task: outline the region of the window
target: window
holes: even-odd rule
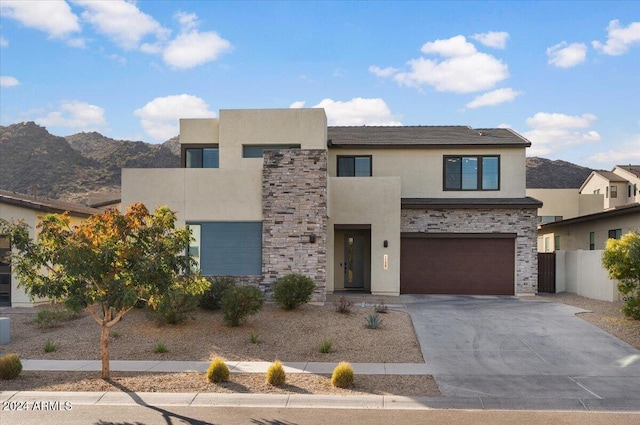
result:
[[[600,189],[597,189],[593,191],[593,194],[600,194],[601,189],[600,191]]]
[[[632,197],[632,186],[630,183],[628,186],[628,193],[627,197],[630,198]]]
[[[443,169],[444,175],[444,190],[499,190],[500,183],[499,174],[499,156],[445,156]]]
[[[554,238],[554,249],[557,250],[555,251],[560,250],[560,236],[556,235]]]
[[[609,198],[609,186],[606,187],[605,198]]]
[[[338,156],[337,161],[337,177],[368,177],[372,176],[372,156]]]
[[[280,150],[284,149],[287,150],[296,149],[300,149],[299,143],[294,145],[243,145],[243,158],[262,158],[265,150]]]
[[[4,236],[0,236],[0,306],[11,306],[11,264],[6,256],[11,250],[10,241],[8,237]]]
[[[589,235],[589,248],[590,250],[594,250],[595,248],[595,232],[590,232]]]
[[[610,195],[611,193],[611,198],[617,198],[617,186],[611,186]]]
[[[622,234],[621,229],[613,229],[608,231],[608,238],[613,239],[620,239],[620,238]]]
[[[196,147],[188,146],[190,147],[183,146],[182,152],[183,158],[183,168],[219,168],[219,148],[216,146],[202,146]]]
[[[538,223],[549,223],[562,220],[563,218],[563,216],[538,216]]]

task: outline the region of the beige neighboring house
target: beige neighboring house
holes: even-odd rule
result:
[[[100,213],[99,210],[76,204],[32,197],[28,195],[2,190],[0,190],[0,218],[10,221],[24,220],[30,227],[30,237],[35,237],[36,228],[42,216],[49,213],[58,213],[69,212],[72,222],[79,222],[93,214]],[[33,305],[29,297],[18,285],[18,278],[11,272],[11,265],[0,261],[0,306],[25,307]],[[0,260],[4,258],[7,252],[11,249],[8,238],[0,236]]]
[[[355,291],[385,296],[406,293],[531,295],[537,292],[537,210],[542,203],[525,195],[525,151],[531,142],[509,129],[473,129],[466,126],[328,127],[324,109],[272,109],[264,110],[221,110],[218,119],[180,119],[181,169],[124,169],[122,173],[122,205],[143,201],[150,210],[163,204],[178,212],[179,221],[191,227],[195,240],[188,249],[198,260],[203,274],[233,276],[241,282],[257,285],[267,293],[276,279],[288,273],[301,273],[311,277],[317,285],[315,300],[323,300],[328,292]]]
[[[603,210],[640,202],[640,165],[617,165],[610,171],[594,171],[590,174],[582,185],[579,190],[579,194],[600,194],[604,195]]]

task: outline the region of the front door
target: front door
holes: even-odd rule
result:
[[[366,236],[360,233],[345,233],[345,242],[344,285],[345,289],[364,289],[365,277],[364,269],[365,265],[365,258],[366,246],[365,244],[367,240]]]

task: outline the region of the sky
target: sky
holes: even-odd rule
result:
[[[0,125],[34,121],[60,137],[84,131],[97,131],[110,138],[161,143],[179,134],[179,118],[217,117],[220,109],[324,107],[330,125],[466,125],[476,128],[509,127],[533,142],[526,155],[565,160],[594,168],[610,169],[617,164],[640,164],[640,1],[496,1],[386,1],[312,1],[268,2],[233,1],[3,0],[0,4]]]

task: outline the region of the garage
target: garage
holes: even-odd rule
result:
[[[509,234],[499,235],[467,235],[445,234],[425,237],[425,234],[403,234],[401,241],[400,292],[406,294],[445,294],[468,295],[514,295],[515,257],[515,235]]]

